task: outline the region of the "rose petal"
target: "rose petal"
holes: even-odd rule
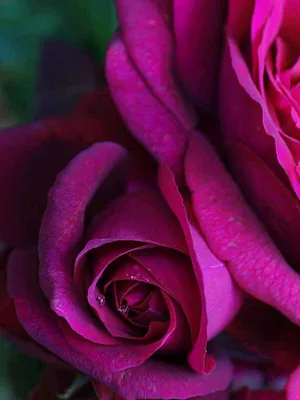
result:
[[[130,0],[130,6],[127,0],[117,0],[117,12],[123,39],[127,52],[135,67],[146,83],[149,90],[156,99],[165,106],[166,110],[170,111],[180,122],[186,129],[192,129],[196,124],[197,120],[191,106],[180,92],[172,74],[172,65],[174,54],[174,50],[172,26],[172,6],[170,1],[166,0],[152,0],[146,2],[142,0]]]
[[[210,247],[219,258],[227,262],[227,266],[236,280],[243,289],[252,295],[276,308],[295,323],[300,325],[300,278],[285,261],[247,205],[241,195],[212,148],[202,135],[196,134],[191,136],[190,144],[187,157],[187,177],[188,185],[192,193],[195,214],[201,229]]]
[[[149,88],[133,64],[127,52],[125,45],[120,37],[116,36],[110,45],[106,59],[106,73],[112,95],[122,115],[130,130],[135,136],[157,160],[164,162],[178,174],[180,174],[182,166],[182,159],[185,148],[187,136],[187,131],[173,114],[158,100],[154,97]]]
[[[49,195],[47,209],[45,213],[40,231],[40,245],[39,249],[41,265],[40,272],[41,287],[46,295],[50,300],[51,307],[58,315],[65,318],[74,329],[82,335],[92,340],[101,340],[107,343],[114,342],[94,319],[84,300],[78,291],[73,281],[73,263],[75,259],[74,249],[80,242],[84,226],[85,213],[88,206],[96,192],[104,197],[108,194],[100,191],[105,181],[117,167],[123,169],[126,156],[126,151],[117,144],[107,143],[101,143],[93,146],[78,155],[59,176]]]
[[[264,390],[266,391],[251,391],[248,389],[244,389],[234,395],[234,400],[285,400],[286,398],[284,394],[285,393],[281,393],[272,391]]]
[[[163,363],[159,361],[153,360],[145,363],[139,367],[131,370],[127,370],[122,376],[123,378],[120,382],[121,393],[129,393],[132,399],[187,399],[194,396],[203,396],[215,391],[226,389],[232,376],[232,369],[227,359],[219,359],[215,369],[210,375],[200,375],[187,368]]]
[[[145,243],[168,247],[182,252],[186,254],[188,252],[185,239],[181,228],[178,222],[159,193],[153,190],[141,190],[130,193],[127,193],[119,197],[94,219],[93,225],[89,233],[90,240],[78,256],[78,259],[84,255],[89,250],[99,247],[104,243],[120,241],[132,241],[145,244]]]
[[[107,384],[123,397],[128,399],[171,398],[186,398],[199,395],[203,395],[219,390],[224,390],[228,385],[232,377],[232,367],[226,358],[218,360],[217,365],[212,374],[207,376],[199,375],[184,367],[169,365],[154,360],[144,363],[141,367],[128,369],[114,374],[100,359],[94,363],[70,346],[57,326],[57,318],[53,311],[49,308],[42,293],[39,289],[34,255],[33,260],[29,253],[24,251],[23,255],[29,256],[26,262],[26,273],[18,288],[19,292],[15,299],[18,316],[25,329],[37,342],[46,347],[65,360],[77,369],[91,376],[97,381]],[[114,357],[114,349],[110,346],[102,346],[108,357],[118,363],[118,359]],[[16,274],[24,270],[25,263],[25,259],[15,271]]]
[[[242,190],[247,200],[268,229],[273,239],[286,258],[296,270],[300,271],[299,267],[300,263],[299,242],[297,238],[300,232],[300,214],[299,201],[294,195],[273,173],[264,163],[263,161],[243,145],[232,141],[228,146],[228,157],[233,174]]]
[[[229,3],[228,12],[227,29],[230,36],[234,37],[240,47],[248,40],[248,36],[250,32],[251,21],[255,4],[255,0],[247,0],[242,2],[239,0],[230,0]]]
[[[111,136],[106,138],[106,140],[115,141],[127,149],[129,154],[128,191],[143,187],[155,186],[156,172],[156,165],[155,161],[142,145],[136,141],[136,140],[126,128],[118,110],[117,109],[112,99],[109,91],[107,87],[99,87],[89,95],[83,98],[74,109],[73,114],[79,116],[77,115],[107,119],[107,113],[109,116],[110,124],[110,132],[115,132]]]
[[[299,334],[299,328],[294,325],[277,311],[273,309],[269,306],[254,299],[249,298],[245,303],[241,311],[229,327],[230,334],[247,348],[257,354],[263,359],[271,362],[289,372],[293,370],[298,365],[300,357]]]
[[[203,111],[214,114],[216,111],[214,107],[218,72],[220,52],[222,44],[222,20],[225,9],[224,4],[218,0],[205,1],[201,0],[174,0],[174,30],[176,50],[176,60],[177,70],[180,79],[189,94],[196,105]]]
[[[63,118],[35,123],[0,132],[0,181],[3,189],[0,199],[0,236],[3,241],[16,247],[36,245],[42,216],[46,207],[47,193],[54,182],[56,176],[75,155],[82,149],[98,141],[103,140],[107,137],[111,140],[114,134],[109,125],[109,112],[106,118],[101,119],[75,118]]]
[[[94,381],[93,382],[93,386],[97,395],[99,399],[104,400],[123,400],[122,398],[115,393],[114,392],[110,387],[100,382]]]
[[[266,162],[269,167],[273,170],[280,179],[285,178],[285,175],[277,160],[273,138],[267,134],[263,125],[263,118],[261,108],[248,94],[241,85],[232,66],[232,62],[229,48],[226,44],[222,63],[220,83],[220,113],[221,131],[226,140],[240,142],[245,145]],[[251,114],[251,118],[247,117]]]
[[[95,295],[92,297],[89,290],[89,301],[97,311],[99,318],[103,323],[107,330],[111,333],[113,337],[122,337],[128,339],[134,339],[138,340],[140,339],[136,331],[135,327],[131,326],[124,321],[120,312],[116,308],[112,307],[112,304],[108,304],[107,298],[103,305],[97,307],[97,300]],[[136,267],[134,262],[129,259],[124,259],[121,266],[117,270],[112,279],[106,286],[114,282],[120,281],[122,282],[131,281],[131,277],[134,272]],[[141,267],[140,271],[139,276],[141,280],[145,279],[146,282],[148,282],[147,278],[143,276],[143,270]],[[149,342],[151,336],[145,334],[142,338],[147,340]]]
[[[298,196],[300,195],[300,181],[295,169],[295,165],[296,163],[292,153],[282,135],[279,127],[270,113],[264,98],[255,85],[245,62],[235,41],[228,37],[228,44],[230,52],[232,65],[240,84],[252,99],[261,106],[262,111],[263,123],[266,133],[273,137],[275,143],[277,158],[280,164],[285,171],[294,189]],[[233,125],[232,129],[234,129]]]
[[[289,400],[299,400],[300,396],[300,366],[298,366],[294,372],[291,375],[287,383],[286,388],[286,399]]]
[[[170,250],[161,248],[145,250],[139,249],[131,253],[131,257],[140,263],[162,286],[165,291],[171,294],[174,299],[176,299],[185,314],[188,321],[193,339],[195,341],[198,335],[200,321],[201,307],[201,298],[197,284],[195,282],[195,276],[193,272],[193,268],[186,256],[180,254]]]
[[[300,44],[299,35],[297,34],[299,27],[298,22],[300,17],[299,2],[298,0],[286,0],[284,3],[284,14],[282,24],[280,31],[280,36],[282,35],[287,42],[291,43],[292,46],[299,52],[300,48]]]
[[[207,339],[212,337],[225,327],[238,310],[241,303],[241,297],[239,291],[235,288],[227,270],[222,263],[211,252],[207,246],[193,220],[192,215],[188,215],[182,198],[175,183],[174,179],[170,171],[161,166],[159,173],[159,183],[162,191],[169,204],[170,207],[177,216],[184,230],[188,243],[198,285],[202,294],[201,299],[201,318],[198,337],[196,342],[189,356],[189,361],[194,368],[202,373],[205,369],[205,352]],[[212,360],[207,356],[206,364],[206,368],[212,367]],[[226,296],[223,295],[225,290]]]

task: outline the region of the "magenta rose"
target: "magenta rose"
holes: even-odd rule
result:
[[[252,211],[242,201],[232,185],[220,170],[208,150],[202,154],[203,168],[198,165],[196,171],[201,181],[211,167],[210,183],[205,190],[205,197],[210,199],[204,204],[199,192],[194,192],[194,211],[202,233],[214,254],[225,263],[238,284],[247,292],[262,302],[247,300],[240,314],[230,327],[230,332],[241,342],[256,353],[290,373],[299,366],[300,356],[299,338],[300,308],[299,248],[298,239],[300,226],[299,201],[295,184],[296,159],[291,157],[296,147],[296,134],[291,135],[282,124],[295,120],[295,102],[291,103],[290,88],[296,84],[295,73],[297,69],[297,46],[291,49],[295,44],[295,21],[299,6],[295,2],[233,1],[225,2],[177,1],[166,3],[132,1],[130,8],[124,0],[117,1],[120,28],[111,45],[107,57],[107,76],[113,96],[124,119],[136,137],[158,158],[173,154],[184,155],[184,147],[172,147],[173,139],[183,140],[177,126],[183,127],[187,135],[197,126],[205,132],[224,156]],[[299,373],[295,370],[288,385],[290,396],[299,395]],[[165,160],[175,173],[180,170],[174,161],[177,157]],[[286,41],[291,37],[292,46],[283,45],[279,35]],[[273,84],[282,78],[280,93]],[[280,54],[275,61],[277,41],[281,47]],[[273,79],[277,67],[285,73]],[[289,110],[292,118],[285,118]],[[161,111],[168,109],[168,116]],[[220,92],[216,86],[220,81]],[[221,37],[224,30],[224,42]],[[259,216],[260,222],[253,215]]]
[[[300,256],[298,239],[300,231],[299,184],[299,158],[300,154],[299,141],[299,61],[300,49],[298,24],[300,8],[299,2],[291,0],[283,1],[238,1],[230,0],[228,4],[228,13],[225,31],[224,50],[221,66],[220,83],[220,120],[222,137],[225,143],[226,155],[230,169],[252,208],[259,217],[280,252],[276,253],[255,250],[255,266],[245,274],[245,270],[233,272],[236,280],[250,294],[274,307],[288,319],[261,303],[251,301],[243,310],[231,328],[231,332],[240,340],[265,358],[270,359],[290,372],[299,366],[300,356],[299,340],[300,310]],[[291,399],[299,397],[299,369],[292,374],[287,390]]]
[[[109,89],[99,89],[85,99],[66,117],[48,119],[0,133],[0,181],[4,189],[0,199],[0,237],[8,247],[1,259],[3,294],[1,301],[11,312],[1,312],[0,319],[3,333],[22,347],[66,368],[71,366],[92,377],[99,396],[104,398],[112,393],[126,399],[183,399],[206,395],[227,398],[226,389],[233,377],[231,364],[215,346],[208,352],[207,343],[229,325],[230,332],[250,349],[289,373],[294,370],[286,388],[291,400],[297,399],[299,351],[299,274],[287,263],[298,258],[296,229],[299,219],[295,219],[298,201],[286,179],[267,136],[257,129],[254,143],[262,149],[267,137],[271,163],[261,169],[265,159],[239,138],[245,119],[238,120],[249,111],[233,90],[246,94],[235,74],[233,58],[227,45],[222,53],[224,23],[229,33],[232,19],[240,36],[247,25],[240,16],[252,18],[251,7],[241,14],[234,14],[245,4],[239,1],[226,3],[221,1],[177,0],[169,1],[117,0],[119,28],[111,42],[106,56],[106,75]],[[247,197],[246,201],[210,142],[225,151],[235,176]],[[247,299],[240,314],[234,319],[242,303],[242,295],[235,282],[247,292],[261,301]],[[222,57],[220,115],[218,107],[218,87],[220,58]],[[236,65],[249,68],[240,56]],[[247,63],[252,54],[245,51]],[[217,128],[220,119],[222,137]],[[270,119],[263,117],[269,127]]]
[[[62,368],[75,368],[92,377],[96,385],[104,384],[124,399],[189,398],[227,389],[232,377],[232,366],[226,356],[213,345],[213,352],[207,350],[207,343],[226,327],[237,313],[242,301],[242,294],[232,279],[225,263],[212,251],[200,226],[201,219],[223,225],[220,235],[227,241],[226,220],[231,216],[214,209],[220,186],[226,188],[229,197],[224,200],[229,208],[231,199],[244,209],[244,202],[211,146],[201,133],[191,128],[194,124],[187,113],[185,125],[177,119],[164,102],[156,100],[148,87],[141,97],[142,80],[131,83],[129,75],[125,82],[135,84],[129,93],[149,110],[141,116],[141,109],[136,109],[136,121],[147,130],[142,132],[128,124],[132,131],[128,132],[106,89],[99,89],[81,101],[67,117],[50,118],[0,133],[0,179],[3,190],[0,200],[0,236],[6,247],[1,258],[1,283],[4,289],[1,300],[0,319],[2,332],[22,349]],[[113,54],[122,42],[115,41],[108,52],[107,71],[113,95],[117,98],[116,87],[122,88],[121,82],[113,81]],[[152,123],[155,115],[157,131],[150,133],[144,119]],[[176,109],[184,114],[187,103],[183,102]],[[116,69],[127,69],[125,59]],[[156,105],[160,106],[160,115],[156,113]],[[136,136],[148,151],[135,140]],[[130,98],[123,97],[129,105]]]
[[[297,237],[300,231],[298,159],[300,155],[297,116],[297,106],[299,108],[297,63],[300,53],[300,49],[297,45],[297,16],[300,10],[299,4],[295,1],[232,1],[228,5],[228,18],[226,28],[225,48],[222,62],[220,99],[221,131],[224,138],[231,170],[252,207],[260,218],[285,259],[274,257],[272,263],[266,260],[267,266],[262,264],[260,271],[265,277],[264,286],[255,278],[252,285],[244,280],[242,276],[234,275],[239,283],[250,293],[261,300],[274,306],[295,323],[300,325],[300,282],[299,269],[300,255]],[[275,280],[266,285],[269,275],[273,275]],[[281,289],[284,280],[285,290]]]

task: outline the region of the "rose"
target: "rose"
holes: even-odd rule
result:
[[[76,117],[41,123],[1,136],[2,184],[11,187],[0,200],[2,234],[6,242],[16,247],[33,245],[33,250],[14,250],[7,261],[9,291],[14,300],[19,320],[35,341],[79,369],[91,375],[97,380],[105,381],[122,395],[132,398],[189,397],[225,387],[229,376],[221,377],[222,365],[218,363],[212,375],[204,376],[174,365],[167,365],[149,358],[147,345],[135,345],[130,357],[119,351],[120,358],[114,358],[114,347],[97,345],[84,336],[98,334],[91,323],[83,324],[89,316],[85,301],[76,292],[78,286],[83,293],[89,277],[82,273],[87,252],[91,257],[91,265],[101,269],[99,254],[88,246],[96,243],[103,228],[117,214],[113,208],[124,196],[117,191],[123,188],[115,183],[129,150],[129,172],[124,191],[130,199],[138,194],[155,192],[163,204],[159,224],[169,215],[174,222],[174,229],[167,229],[162,241],[154,241],[150,236],[152,224],[147,223],[151,214],[141,213],[144,236],[134,236],[141,246],[159,245],[152,258],[162,261],[161,251],[178,254],[169,240],[182,236],[186,247],[179,248],[184,256],[191,257],[190,270],[195,282],[187,285],[178,303],[183,310],[185,302],[201,289],[201,315],[197,338],[186,352],[191,367],[202,373],[212,359],[203,355],[206,341],[225,327],[237,310],[240,300],[222,260],[246,290],[279,309],[293,321],[297,323],[298,309],[286,304],[287,292],[279,300],[275,286],[265,284],[260,292],[254,291],[263,277],[268,275],[263,261],[267,260],[280,271],[288,269],[279,252],[245,203],[237,188],[203,135],[194,129],[197,123],[192,105],[214,116],[214,86],[218,62],[217,56],[222,41],[214,40],[215,47],[202,35],[203,30],[218,39],[222,30],[222,13],[214,2],[174,2],[173,13],[161,3],[134,1],[130,4],[120,1],[118,7],[121,32],[112,42],[107,58],[107,75],[111,92],[128,127],[156,160],[159,172],[157,181],[151,161],[124,130],[117,113],[104,95],[93,95],[92,114],[83,107],[76,109]],[[124,258],[118,253],[119,259],[99,283],[100,289],[109,291],[110,305],[126,313],[129,300],[119,296],[122,290],[116,283]],[[167,261],[172,267],[172,279],[157,285],[160,297],[172,296],[172,284],[185,276],[175,264],[174,256],[168,255]],[[186,346],[186,327],[194,329],[190,319],[186,325],[179,318],[174,333],[180,336],[178,344]],[[90,201],[91,197],[97,199],[96,191],[99,166],[105,183],[100,201]],[[159,307],[149,321],[159,317],[163,322],[170,313],[171,302],[166,301],[170,307],[165,315],[166,306],[159,302]],[[121,235],[111,239],[132,241],[130,219]],[[45,212],[45,197],[57,173],[67,164],[54,186]],[[96,294],[99,305],[93,304],[100,314],[108,302]],[[287,281],[296,292],[298,284],[293,274],[288,274]],[[135,213],[149,201],[144,196],[136,201]],[[102,217],[89,228],[91,217],[104,208]],[[174,350],[175,344],[164,334],[167,352]],[[40,263],[35,264],[38,230]],[[75,285],[70,271],[76,258]],[[120,215],[127,222],[128,216],[122,204]],[[201,55],[194,60],[185,56],[187,52]],[[37,280],[37,271],[40,276],[40,283],[46,297],[45,301]],[[149,292],[137,284],[138,295]],[[29,214],[27,206],[38,205]],[[88,204],[86,219],[82,207]],[[143,249],[131,248],[133,255]],[[203,23],[199,24],[199,12],[203,17]],[[196,41],[190,40],[190,28]],[[185,87],[187,95],[183,94],[179,87]],[[205,127],[207,121],[204,117],[200,122]],[[175,328],[172,317],[168,326]],[[112,250],[103,243],[104,251]],[[143,278],[151,279],[144,270]],[[107,228],[111,236],[116,231]],[[116,200],[109,206],[111,196]],[[120,144],[106,142],[112,139]],[[206,266],[220,266],[213,269]]]
[[[299,225],[299,201],[293,194],[281,167],[283,165],[292,182],[291,151],[297,145],[284,135],[276,134],[274,112],[270,115],[271,101],[275,96],[264,98],[254,87],[236,42],[249,32],[254,2],[229,1],[227,31],[221,72],[220,111],[221,132],[225,141],[215,132],[211,132],[209,120],[203,114],[215,115],[217,109],[211,91],[208,97],[210,107],[203,100],[202,95],[207,87],[213,88],[217,73],[218,55],[221,44],[218,38],[222,29],[222,12],[220,3],[192,1],[173,3],[173,15],[166,9],[156,7],[152,2],[134,1],[128,8],[124,1],[118,1],[120,32],[111,47],[107,61],[107,74],[111,89],[119,109],[130,128],[154,154],[157,149],[157,140],[165,139],[159,128],[166,126],[166,121],[157,127],[155,116],[161,116],[160,105],[164,104],[189,132],[193,123],[190,116],[191,107],[179,108],[177,104],[192,104],[200,110],[202,117],[198,122],[220,148],[226,143],[226,155],[234,175],[252,208],[257,213],[271,237],[266,232],[239,202],[233,203],[228,207],[230,196],[220,175],[214,174],[211,179],[218,195],[218,201],[211,205],[209,215],[197,213],[198,222],[211,248],[220,259],[225,260],[233,276],[244,290],[275,308],[291,321],[260,303],[247,302],[240,316],[231,327],[231,332],[241,341],[262,355],[289,371],[299,363],[298,329],[300,312],[299,295],[300,282],[297,270],[299,258],[298,241]],[[274,13],[270,15],[273,22],[285,8],[282,16],[291,15],[291,2],[274,2]],[[256,18],[268,13],[268,3],[257,1],[256,6]],[[297,388],[297,371],[292,375],[290,387]],[[264,133],[265,129],[276,139],[278,160],[272,139]],[[264,120],[258,107],[247,93],[262,105]],[[179,85],[185,89],[189,103],[178,90]],[[197,168],[198,175],[202,177],[203,169]],[[177,134],[176,125],[169,130]],[[209,42],[207,37],[214,37],[215,41]],[[276,27],[271,21],[267,28]],[[216,221],[215,215],[224,216]],[[196,199],[200,209],[201,200]],[[248,61],[250,52],[245,52]],[[264,39],[270,38],[266,32]],[[288,146],[282,140],[287,140]]]
[[[298,165],[299,161],[298,118],[299,99],[298,94],[298,66],[299,50],[296,20],[300,5],[293,1],[253,1],[243,2],[229,1],[224,53],[222,63],[220,81],[220,114],[221,130],[226,146],[226,154],[230,169],[249,202],[261,220],[288,264],[266,258],[251,283],[238,274],[234,276],[243,288],[259,299],[273,305],[299,327],[299,290],[300,286],[299,271],[299,245],[297,240],[300,230],[299,205],[299,184]],[[289,370],[299,365],[300,355],[298,342],[299,330],[280,315],[262,304],[250,302],[232,327],[232,333],[257,352]],[[295,371],[288,386],[297,392],[297,381],[299,372]],[[272,326],[280,329],[273,333]],[[292,397],[292,389],[288,390]]]
[[[156,148],[149,146],[147,133],[132,132],[150,149],[148,154],[127,131],[106,90],[98,90],[82,102],[70,116],[46,120],[2,132],[0,138],[0,170],[3,193],[0,202],[1,237],[8,247],[3,256],[1,266],[8,293],[3,292],[2,304],[9,304],[9,313],[3,312],[0,319],[3,332],[26,351],[41,354],[44,359],[71,366],[106,384],[124,398],[186,398],[225,389],[231,380],[231,367],[226,357],[206,355],[206,344],[228,324],[237,312],[241,302],[241,294],[234,284],[226,267],[211,251],[198,225],[198,214],[203,215],[212,195],[209,183],[212,175],[221,173],[232,184],[208,142],[196,131],[188,133],[169,113],[166,107],[162,108],[161,121],[169,120],[164,130],[170,134],[159,146],[160,131],[156,133]],[[228,188],[234,192],[237,201],[243,203],[233,186]],[[210,156],[216,161],[207,169]],[[6,321],[16,315],[12,325]],[[177,136],[171,136],[177,124]]]
[[[114,387],[125,397],[131,396],[135,398],[151,397],[188,396],[206,393],[227,385],[230,378],[230,368],[224,360],[219,362],[210,376],[199,375],[213,367],[210,357],[204,359],[206,338],[211,338],[223,328],[237,311],[239,296],[225,267],[212,254],[201,237],[191,214],[187,220],[183,201],[170,171],[161,165],[160,179],[161,195],[158,186],[147,180],[144,173],[142,182],[133,175],[125,176],[127,152],[121,145],[109,142],[100,142],[79,153],[60,174],[48,195],[48,203],[41,223],[38,244],[40,261],[34,243],[34,230],[21,243],[21,232],[18,238],[18,247],[11,251],[7,259],[8,291],[14,302],[18,318],[25,330],[35,341],[73,366]],[[67,132],[62,123],[71,124],[72,134],[77,127],[70,118],[62,121],[46,122],[3,133],[1,137],[1,149],[7,153],[12,142],[21,152],[19,140],[25,137],[27,149],[33,144],[28,139],[40,140],[47,128],[54,127],[52,138],[61,129]],[[27,175],[27,168],[45,178],[45,158],[39,157],[40,146],[33,152],[19,154],[17,173]],[[183,367],[167,366],[156,360],[146,362],[153,354],[158,353],[162,357],[189,352],[190,364],[199,374]],[[168,207],[167,200],[179,215],[186,235]],[[101,140],[100,122],[95,121],[96,140]],[[136,160],[132,152],[133,173],[137,172],[135,163],[142,153],[139,149]],[[13,177],[11,170],[2,168],[2,176]],[[51,146],[44,142],[42,148],[51,156]],[[16,215],[34,221],[28,209],[25,215]],[[20,176],[13,183],[16,189],[20,188]],[[40,186],[35,186],[36,191],[35,196],[41,196]],[[26,197],[18,198],[10,203],[16,206],[16,200],[27,201]],[[188,164],[195,155],[187,152]],[[204,285],[205,297],[200,296],[201,285]],[[193,136],[193,146],[198,146],[198,138]],[[215,309],[223,311],[222,319]],[[30,249],[26,244],[33,237]],[[59,159],[52,158],[53,167]],[[215,284],[222,279],[221,288]],[[17,158],[10,153],[8,159]],[[87,118],[82,121],[88,126]],[[191,202],[187,198],[186,207]]]
[[[287,290],[282,291],[275,306],[299,325],[299,297],[300,277],[295,272],[299,271],[299,253],[297,237],[300,229],[297,164],[297,104],[297,67],[295,63],[299,52],[296,45],[297,36],[293,30],[294,13],[300,9],[291,1],[278,1],[236,2],[230,0],[226,32],[226,42],[222,64],[220,101],[221,123],[221,131],[226,142],[228,159],[233,173],[249,202],[262,221],[285,258],[293,268],[287,267],[277,269],[276,276],[279,286],[283,279],[295,294],[292,301]],[[263,301],[270,302],[265,288],[256,279],[256,284],[246,289]],[[287,309],[286,303],[293,304],[292,315]],[[272,287],[278,291],[276,284]],[[240,282],[244,287],[248,284]]]
[[[283,389],[287,378],[282,374],[282,370],[279,370],[268,364],[259,362],[259,363],[235,361],[234,364],[234,372],[231,386],[225,391],[221,391],[210,394],[206,396],[197,397],[190,400],[227,400],[230,398],[240,400],[248,399],[259,400],[275,400],[286,399]],[[123,400],[115,394],[106,386],[100,383],[95,383],[94,388],[100,399],[106,399]]]
[[[256,155],[280,178],[285,172],[295,193],[299,196],[299,177],[298,173],[299,155],[299,126],[298,117],[299,98],[298,94],[299,88],[298,60],[300,51],[296,23],[299,11],[299,6],[295,0],[275,2],[269,1],[255,1],[241,2],[229,1],[229,9],[227,25],[226,50],[223,62],[221,85],[223,96],[230,96],[230,102],[224,102],[221,96],[221,103],[222,119],[224,134],[231,140],[236,140]],[[252,116],[247,125],[243,126],[242,121],[247,112]],[[240,25],[239,21],[242,15],[244,19]],[[240,112],[232,111],[238,106]],[[233,129],[233,133],[228,132]]]

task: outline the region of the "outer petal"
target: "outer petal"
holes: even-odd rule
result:
[[[191,136],[186,166],[188,185],[193,195],[194,210],[200,227],[210,247],[219,258],[227,262],[228,268],[241,287],[252,295],[276,308],[296,324],[300,324],[300,278],[285,261],[249,208],[212,148],[202,135],[196,134]]]
[[[291,264],[296,271],[300,272],[300,263],[299,244],[298,237],[300,233],[300,212],[299,201],[292,191],[287,188],[266,165],[263,161],[243,145],[235,142],[230,142],[227,147],[227,154],[232,172],[248,201],[268,230],[271,236],[285,257]]]
[[[60,359],[41,347],[31,339],[20,323],[17,316],[16,311],[15,304],[13,299],[8,292],[9,276],[9,269],[11,264],[14,260],[14,251],[8,251],[5,249],[0,253],[0,333],[13,344],[16,348],[25,353],[38,358],[45,362],[65,369],[68,366]]]
[[[36,244],[41,220],[46,204],[48,191],[54,182],[56,176],[70,160],[75,155],[82,149],[98,141],[105,140],[112,140],[114,133],[110,126],[110,116],[108,112],[105,118],[98,119],[77,117],[71,118],[64,118],[36,123],[0,132],[0,181],[2,189],[0,199],[0,238],[6,243],[16,247],[21,247]]]
[[[97,207],[109,200],[111,195],[115,195],[121,188],[122,182],[119,178],[123,176],[123,170],[120,176],[120,168],[124,170],[124,163],[127,153],[123,148],[116,144],[105,142],[93,146],[78,155],[59,176],[49,195],[48,205],[43,220],[40,232],[40,245],[39,250],[41,266],[40,273],[41,286],[44,292],[50,300],[52,309],[59,315],[67,320],[74,330],[87,337],[96,339],[100,336],[102,341],[112,342],[103,328],[97,325],[73,282],[73,264],[75,260],[74,249],[78,248],[79,243],[82,238],[84,223],[87,217],[86,212],[88,205],[92,208],[93,200],[97,199]],[[109,185],[104,185],[106,178],[110,178]],[[114,173],[115,181],[111,178]]]
[[[109,91],[107,87],[99,87],[93,92],[83,98],[73,110],[73,114],[88,117],[106,119],[108,113],[110,124],[109,122],[110,131],[114,134],[106,137],[106,140],[112,141],[116,141],[128,150],[129,155],[128,190],[135,190],[141,187],[155,186],[156,172],[156,166],[155,161],[142,145],[136,141],[136,140],[126,128],[122,119],[112,99]]]
[[[162,191],[171,208],[179,220],[185,233],[191,256],[198,285],[202,294],[201,313],[201,321],[197,340],[189,356],[189,361],[195,370],[203,372],[213,368],[213,362],[210,357],[205,358],[206,341],[221,331],[235,315],[241,303],[241,296],[231,279],[229,274],[223,263],[215,257],[208,247],[201,235],[191,213],[188,214],[185,205],[176,185],[171,172],[162,166],[159,172],[159,183]]]
[[[218,81],[217,77],[222,46],[223,16],[225,9],[225,2],[221,0],[174,0],[173,10],[174,16],[174,29],[176,52],[176,65],[179,78],[194,102],[202,111],[215,114],[216,86]]]
[[[222,134],[226,140],[240,142],[248,147],[252,151],[266,162],[269,167],[279,176],[285,176],[278,163],[275,150],[274,141],[271,136],[267,135],[263,123],[263,119],[261,107],[253,100],[241,85],[232,66],[232,61],[229,46],[225,44],[225,49],[223,57],[220,79],[220,116],[221,130]],[[247,124],[244,123],[247,119]]]
[[[282,393],[271,391],[266,390],[264,391],[253,391],[253,392],[247,389],[244,389],[234,395],[234,400],[285,400],[286,398],[284,393]]]
[[[241,311],[228,328],[231,335],[248,349],[256,354],[262,359],[271,362],[285,371],[291,372],[298,365],[300,357],[300,352],[299,337],[300,329],[284,317],[276,310],[267,305],[252,298],[246,300]]]
[[[115,373],[107,369],[106,364],[101,361],[95,363],[71,347],[57,326],[57,317],[49,307],[38,285],[35,255],[22,251],[23,263],[15,269],[15,273],[20,273],[26,264],[26,274],[23,275],[24,279],[18,282],[17,290],[14,295],[19,319],[27,331],[36,341],[64,359],[77,369],[110,386],[116,393],[128,400],[143,399],[177,399],[185,399],[193,396],[204,395],[213,391],[226,389],[232,377],[232,368],[227,359],[219,359],[213,373],[207,376],[199,375],[185,367],[169,365],[158,361],[150,361],[137,368],[131,368]],[[111,354],[109,346],[103,346],[108,355]]]
[[[117,0],[117,10],[121,33],[127,52],[135,67],[139,72],[146,83],[149,90],[158,101],[178,119],[185,128],[190,129],[196,125],[196,118],[191,106],[183,96],[176,83],[173,74],[174,44],[172,28],[172,2],[168,0],[152,0],[148,1],[138,0]]]
[[[298,366],[294,372],[291,375],[287,383],[286,388],[286,396],[287,400],[299,400],[300,398],[300,366]]]
[[[157,159],[164,162],[178,173],[182,170],[182,159],[187,138],[187,130],[179,121],[152,93],[147,84],[134,65],[121,38],[117,35],[111,43],[107,54],[106,63],[106,74],[113,97],[123,117],[129,128],[139,141],[143,143],[150,153]]]

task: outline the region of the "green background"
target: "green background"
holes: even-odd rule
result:
[[[1,123],[2,126],[12,124],[11,120],[19,122],[25,121],[29,118],[28,112],[34,92],[37,62],[41,44],[46,38],[58,38],[68,40],[78,47],[88,50],[95,60],[102,61],[105,55],[107,43],[116,26],[114,4],[112,0],[1,0],[0,5],[0,97],[5,104],[6,114],[6,121]]]

